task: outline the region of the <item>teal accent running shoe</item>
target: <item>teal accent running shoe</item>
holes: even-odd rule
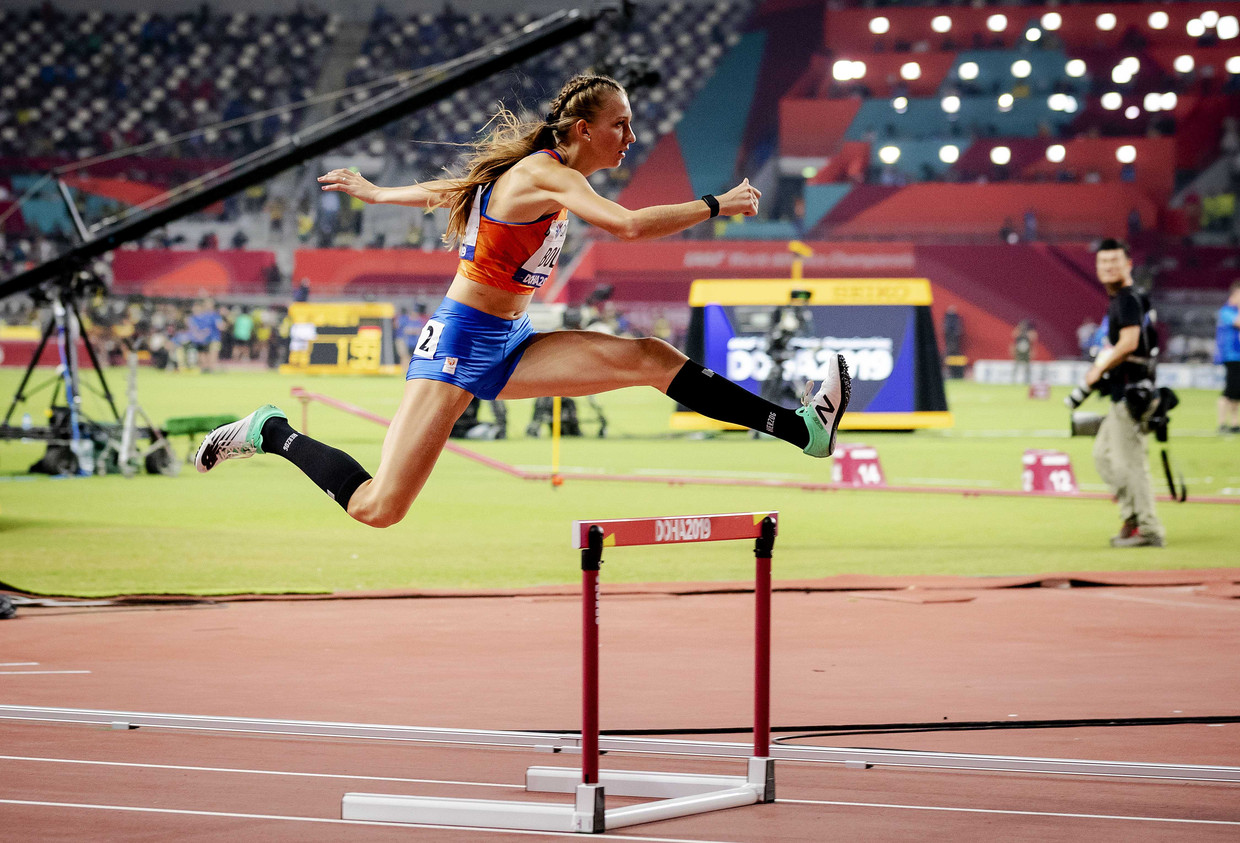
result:
[[[206,435],[196,454],[195,465],[199,473],[206,473],[224,460],[248,458],[264,452],[262,448],[262,429],[265,422],[272,417],[287,418],[277,406],[267,404],[240,420],[216,428]]]
[[[835,448],[838,424],[845,412],[850,398],[851,381],[844,355],[837,354],[835,360],[829,362],[827,374],[816,393],[811,396],[812,382],[808,382],[802,400],[803,406],[795,412],[804,419],[809,431],[809,443],[803,450],[806,455],[823,458],[831,455]]]

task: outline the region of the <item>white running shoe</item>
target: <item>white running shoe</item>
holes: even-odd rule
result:
[[[850,398],[851,381],[844,355],[837,354],[835,360],[829,362],[827,375],[811,398],[812,382],[808,382],[802,400],[803,406],[795,411],[805,420],[810,436],[809,444],[803,449],[806,454],[820,458],[830,456],[834,451],[838,424],[845,412]]]
[[[271,417],[287,418],[277,406],[267,404],[240,420],[216,428],[206,435],[195,456],[195,466],[200,473],[206,473],[224,460],[248,458],[262,453],[262,426]]]

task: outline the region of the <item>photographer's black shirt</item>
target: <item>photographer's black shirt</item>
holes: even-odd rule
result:
[[[1110,395],[1113,402],[1123,401],[1124,387],[1150,377],[1150,368],[1146,362],[1129,362],[1136,358],[1145,361],[1150,360],[1151,352],[1150,332],[1144,324],[1148,306],[1133,286],[1122,287],[1111,299],[1107,314],[1108,328],[1108,339],[1113,346],[1118,342],[1120,332],[1124,327],[1141,326],[1140,339],[1137,347],[1124,362],[1110,370]]]

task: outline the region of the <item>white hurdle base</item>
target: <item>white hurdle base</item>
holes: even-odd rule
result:
[[[533,767],[527,769],[526,788],[528,792],[575,793],[575,805],[564,805],[507,801],[351,793],[343,796],[342,819],[414,824],[558,832],[600,833],[607,830],[736,807],[774,801],[774,764],[771,758],[749,758],[747,776],[732,776],[601,770],[599,785],[580,784],[580,770],[571,768]],[[652,797],[658,801],[606,810],[604,793],[615,796]]]

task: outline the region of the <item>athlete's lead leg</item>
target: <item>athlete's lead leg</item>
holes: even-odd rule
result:
[[[650,385],[676,401],[703,415],[768,433],[798,446],[810,455],[824,457],[833,452],[837,425],[847,406],[850,388],[848,372],[841,356],[829,361],[822,385],[805,407],[795,411],[773,404],[691,360],[665,342],[653,338],[627,339],[589,331],[559,331],[539,335],[528,347],[499,398],[588,395],[631,386]]]

